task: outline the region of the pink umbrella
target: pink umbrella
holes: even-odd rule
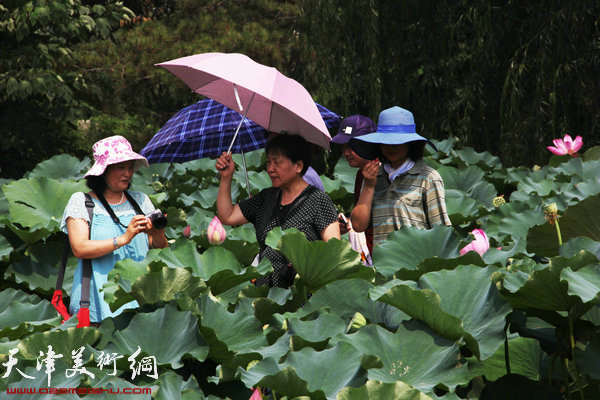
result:
[[[296,133],[304,137],[307,141],[328,149],[331,138],[321,115],[314,101],[306,89],[298,82],[280,73],[277,69],[260,64],[242,54],[214,52],[188,56],[157,64],[166,69],[181,79],[194,91],[210,98],[246,116],[269,131]]]

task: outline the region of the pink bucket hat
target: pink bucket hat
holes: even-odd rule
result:
[[[134,167],[134,172],[138,170],[142,165],[148,167],[148,162],[146,158],[134,152],[133,151],[130,143],[123,137],[119,135],[103,138],[93,145],[93,155],[95,163],[85,175],[84,178],[91,175],[98,176],[102,175],[108,165],[120,163],[126,161],[135,160]]]

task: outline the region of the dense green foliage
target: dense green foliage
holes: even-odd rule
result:
[[[119,2],[103,2],[88,6],[82,0],[66,1],[50,1],[42,0],[28,1],[10,0],[0,3],[0,100],[0,133],[2,140],[0,155],[0,173],[4,176],[19,176],[36,165],[40,161],[58,153],[67,152],[84,155],[89,149],[87,141],[79,140],[74,133],[75,122],[88,116],[92,110],[85,100],[87,93],[95,93],[96,88],[86,80],[84,71],[67,67],[74,59],[73,47],[78,43],[96,38],[106,39],[120,20],[128,19],[133,14]]]
[[[9,1],[0,5],[0,123],[4,143],[0,151],[0,176],[15,178],[55,152],[84,156],[94,141],[114,133],[124,133],[139,150],[173,113],[199,99],[182,82],[153,64],[181,56],[212,51],[245,53],[259,62],[274,66],[304,84],[319,103],[344,116],[359,112],[376,119],[381,110],[397,104],[414,112],[420,134],[433,138],[457,137],[462,144],[497,154],[507,165],[544,164],[548,158],[541,145],[566,133],[583,136],[587,144],[599,144],[600,98],[599,2],[580,0],[565,3],[557,0],[529,3],[516,1],[488,2],[362,0],[220,1],[127,0],[124,4],[136,13],[135,17],[118,3],[94,1]]]
[[[227,229],[227,238],[221,246],[210,246],[205,232],[216,211],[217,184],[213,160],[203,159],[180,164],[156,164],[136,172],[132,189],[147,192],[155,205],[168,213],[170,248],[150,251],[144,261],[119,260],[102,290],[112,309],[135,298],[141,307],[103,321],[101,328],[76,328],[73,317],[63,324],[50,302],[65,236],[57,228],[70,193],[86,189],[78,177],[91,166],[90,160],[60,154],[36,166],[21,179],[2,181],[0,208],[0,376],[5,374],[10,350],[18,348],[16,367],[35,379],[24,378],[14,369],[0,381],[0,393],[7,389],[44,387],[151,388],[155,399],[249,399],[251,386],[271,387],[278,399],[306,396],[312,399],[456,399],[525,398],[562,399],[560,393],[587,400],[600,398],[600,195],[600,146],[585,150],[580,157],[554,157],[543,168],[504,167],[497,156],[455,146],[455,138],[435,143],[440,151],[425,158],[444,178],[448,211],[454,226],[422,230],[403,226],[373,251],[374,268],[364,267],[346,239],[310,242],[298,231],[273,230],[266,243],[284,253],[299,273],[291,289],[255,287],[249,281],[271,271],[270,263],[250,264],[259,247],[251,224]],[[336,164],[336,181],[322,176],[327,194],[339,205],[351,202],[354,170],[342,159]],[[262,150],[247,154],[252,194],[270,185]],[[474,252],[459,255],[474,228],[484,229],[492,247],[480,256]],[[36,370],[37,359],[50,345],[65,358],[58,361],[49,386],[44,370]],[[139,361],[142,356],[156,357],[158,378],[143,373],[133,378],[129,356]],[[543,204],[556,203],[564,244],[559,246],[555,228],[544,219]],[[83,366],[96,376],[66,373],[75,366],[70,352],[84,346]],[[237,170],[232,185],[234,202],[246,196],[244,173]],[[114,377],[111,365],[97,365],[106,353],[124,357],[116,362]],[[70,256],[64,290],[69,294],[76,260]],[[492,201],[503,193],[506,203]],[[188,238],[183,235],[186,225],[192,227]]]
[[[312,86],[314,96],[343,115],[360,111],[375,118],[382,109],[398,105],[413,111],[420,132],[427,137],[442,139],[451,135],[479,151],[489,150],[510,165],[545,163],[547,156],[541,144],[567,133],[582,135],[588,143],[600,144],[600,23],[600,2],[547,0],[540,2],[502,1],[491,2],[461,1],[309,0],[302,20],[308,46],[305,51],[307,61],[300,80]]]

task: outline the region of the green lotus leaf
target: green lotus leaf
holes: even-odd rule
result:
[[[60,324],[62,319],[50,302],[40,299],[38,296],[10,288],[0,291],[0,336],[10,339],[17,339],[33,332],[46,330]]]
[[[13,223],[18,224],[31,230],[36,230],[44,228],[51,232],[57,229],[61,221],[64,210],[69,199],[72,194],[79,191],[87,191],[83,182],[77,182],[66,180],[60,181],[44,177],[39,178],[23,179],[12,182],[3,186],[3,190],[9,202],[10,217]]]
[[[181,194],[178,199],[178,200],[182,202],[185,206],[190,207],[198,205],[203,209],[208,210],[216,210],[216,198],[218,190],[218,187],[212,186],[212,185],[207,187],[202,190],[198,190],[191,194]]]
[[[347,161],[344,157],[340,157],[337,163],[336,163],[333,175],[337,178],[335,179],[340,182],[348,193],[354,193],[354,184],[356,176],[358,170],[355,168],[350,166]],[[329,182],[328,180],[324,180],[324,185],[326,189],[326,193],[329,193],[328,186],[326,186],[325,182]]]
[[[560,274],[561,281],[568,281],[568,294],[572,296],[577,296],[585,303],[591,302],[596,304],[600,303],[600,264],[596,263],[594,264],[585,266],[575,271],[568,267],[562,270]]]
[[[5,273],[5,278],[10,278],[16,282],[24,284],[28,286],[30,290],[39,292],[50,295],[52,294],[56,286],[58,271],[60,266],[63,249],[65,244],[61,242],[53,241],[51,242],[34,244],[29,250],[29,254],[17,262],[9,265]],[[69,257],[65,269],[65,274],[63,282],[63,289],[66,294],[69,294],[71,289],[73,276],[78,260],[74,257]]]
[[[501,162],[499,157],[493,155],[487,151],[479,153],[475,151],[472,147],[466,147],[460,150],[453,150],[454,155],[466,165],[476,165],[483,169],[487,171],[492,171],[497,169],[502,168]]]
[[[161,271],[153,272],[142,275],[136,279],[132,287],[133,297],[137,300],[140,305],[149,303],[152,304],[162,300],[166,302],[172,299],[183,297],[197,298],[203,292],[207,290],[206,286],[201,279],[193,276],[191,272],[185,269],[164,267]]]
[[[255,230],[252,224],[247,224],[233,228],[228,232],[227,239],[222,243],[221,247],[226,249],[233,253],[242,265],[250,265],[256,255],[259,251],[259,246],[257,242]]]
[[[302,320],[298,318],[290,318],[287,320],[289,332],[293,334],[293,339],[300,338],[308,345],[314,348],[313,344],[326,344],[330,338],[345,332],[346,326],[346,322],[338,316],[325,313],[322,313],[314,319],[306,320]],[[296,344],[294,341],[295,349],[297,349]]]
[[[493,264],[498,264],[502,266],[506,265],[507,261],[513,257],[517,254],[526,254],[526,241],[522,237],[518,237],[512,244],[512,248],[510,245],[502,247],[500,250],[491,247],[491,248],[486,251],[482,257],[486,264],[490,265]]]
[[[342,180],[336,176],[336,179],[330,179],[326,176],[322,176],[321,179],[324,185],[325,191],[334,203],[344,202],[349,199],[354,203],[353,188],[347,187],[355,181],[346,182]]]
[[[394,383],[384,383],[377,381],[369,380],[366,384],[357,388],[345,387],[337,394],[337,400],[379,400],[383,399],[406,400],[433,400],[433,398],[405,383],[401,381],[398,381]]]
[[[164,250],[159,253],[153,261],[153,265],[166,265],[171,268],[185,268],[191,270],[194,275],[206,281],[211,281],[210,285],[215,287],[215,293],[221,293],[230,288],[235,286],[244,281],[248,281],[261,275],[253,268],[243,269],[233,253],[219,246],[212,246],[200,256],[193,241],[182,239],[177,240],[173,250]]]
[[[236,164],[240,166],[240,170],[241,169],[245,159],[246,168],[249,170],[258,171],[262,171],[264,167],[266,161],[266,157],[264,149],[258,149],[245,153],[244,154],[244,158],[242,158],[242,154],[231,154]],[[213,159],[211,166],[213,172],[215,163]]]
[[[351,344],[341,342],[331,348],[318,352],[311,348],[305,348],[299,351],[290,353],[282,364],[278,364],[271,358],[264,359],[246,371],[239,369],[241,379],[247,387],[257,386],[268,387],[277,393],[292,398],[300,396],[308,396],[312,399],[335,399],[338,392],[344,387],[349,385],[361,368],[361,354]]]
[[[200,388],[196,379],[193,375],[189,377],[187,381],[184,381],[183,377],[172,371],[167,371],[167,372],[160,374],[158,381],[156,382],[158,385],[158,389],[155,393],[154,399],[159,400],[202,400],[206,398]]]
[[[466,193],[459,190],[449,189],[445,191],[445,197],[448,215],[453,225],[460,225],[477,219],[479,207],[483,208],[483,204],[472,198]]]
[[[537,264],[533,259],[527,258],[519,259],[512,260],[510,264],[506,268],[502,277],[504,289],[514,293],[524,286],[529,279],[534,271],[540,271],[545,269],[549,266],[542,264]]]
[[[538,340],[521,337],[515,337],[509,340],[509,358],[511,373],[519,374],[533,380],[540,380],[542,373],[541,369],[542,365],[541,361],[543,354]],[[471,377],[485,376],[487,380],[496,380],[507,374],[506,366],[505,347],[501,345],[494,355],[480,362],[474,358],[470,359],[468,363]]]
[[[460,241],[453,229],[450,227],[440,225],[428,230],[420,229],[412,227],[403,226],[398,230],[390,233],[386,241],[374,248],[373,257],[373,265],[376,271],[380,273],[389,279],[400,269],[415,270],[420,263],[424,260],[431,257],[448,258],[453,258],[457,255],[457,251]]]
[[[444,181],[444,186],[446,190],[453,189],[464,192],[471,198],[483,204],[487,207],[491,207],[493,198],[497,196],[496,188],[490,183],[485,181],[484,176],[485,174],[483,170],[475,166],[470,166],[463,169],[459,169],[448,167],[443,167],[438,170]]]
[[[13,250],[14,250],[10,243],[4,236],[0,235],[0,262],[6,261]]]
[[[82,178],[85,173],[92,165],[90,158],[86,157],[81,160],[73,156],[66,154],[59,154],[61,155],[56,155],[49,159],[41,162],[30,172],[25,176],[28,178],[39,178],[44,177],[59,180],[78,180]]]
[[[380,302],[373,301],[369,296],[369,291],[376,286],[371,283],[361,279],[349,279],[330,283],[314,294],[309,300],[306,305],[295,313],[299,318],[309,315],[318,310],[323,309],[328,309],[332,314],[340,317],[345,320],[352,318],[356,312],[360,313],[371,323],[378,324],[380,323],[392,330],[396,329],[402,321],[410,319],[408,315],[396,308]]]
[[[212,246],[200,256],[201,263],[198,267],[194,269],[194,274],[199,276],[206,281],[214,295],[218,295],[233,287],[261,276],[255,267],[242,268],[234,253],[226,249],[219,246]]]
[[[463,255],[456,258],[447,259],[443,258],[433,257],[424,260],[418,265],[416,269],[401,269],[394,274],[395,279],[416,281],[423,275],[429,272],[454,269],[458,266],[463,265],[476,265],[482,267],[486,267],[486,262],[484,262],[479,254],[473,251],[470,251]],[[490,262],[489,264],[494,264]]]
[[[568,287],[570,283],[566,280],[561,280],[561,272],[569,266],[574,272],[597,262],[597,258],[592,254],[582,250],[580,253],[569,259],[562,257],[553,257],[548,266],[533,265],[530,261],[519,265],[515,265],[511,270],[519,271],[509,279],[505,276],[503,296],[509,300],[513,308],[520,309],[530,308],[553,311],[567,311],[582,301],[576,296],[570,295]],[[525,279],[525,273],[529,273],[529,277]]]
[[[64,356],[55,360],[54,369],[49,375],[44,367],[37,369],[35,363],[31,366],[24,368],[20,362],[14,367],[10,378],[11,382],[6,386],[9,388],[28,390],[35,393],[12,395],[5,398],[17,398],[20,400],[48,400],[57,398],[71,400],[80,400],[79,396],[73,393],[53,394],[42,394],[38,393],[38,389],[59,388],[76,388],[81,386],[82,377],[86,376],[78,373],[73,374],[67,369],[72,368],[72,364],[67,363],[71,355],[70,350],[68,354],[55,352]],[[21,376],[14,368],[18,368],[26,375],[34,378],[31,379]],[[47,345],[42,351],[46,357],[48,350]],[[16,359],[21,359],[21,353],[20,352],[15,355]],[[56,351],[54,346],[52,350]],[[3,392],[8,393],[4,389]],[[50,379],[50,384],[47,380]]]
[[[10,179],[8,179],[0,178],[0,216],[4,215],[4,214],[8,215],[9,211],[9,203],[2,189],[3,186],[9,183],[14,181]]]
[[[18,344],[19,352],[19,358],[30,360],[36,360],[41,353],[47,354],[50,345],[55,353],[63,355],[63,360],[71,366],[75,363],[71,357],[72,351],[77,350],[83,346],[89,345],[91,346],[100,339],[100,333],[98,329],[89,327],[81,328],[70,327],[64,330],[58,330],[34,333],[26,337]]]
[[[597,367],[600,365],[600,334],[595,334],[583,350],[576,346],[575,351],[575,356],[580,374],[581,373],[587,375],[594,379],[600,379],[600,368]]]
[[[600,146],[593,146],[585,151],[583,154],[583,159],[584,161],[588,161],[599,160],[600,158]]]
[[[114,352],[124,355],[133,355],[140,348],[142,353],[155,358],[158,365],[169,365],[173,368],[179,368],[183,365],[182,360],[187,354],[200,361],[204,361],[208,353],[208,347],[199,333],[197,327],[198,319],[189,311],[178,311],[174,306],[167,304],[164,308],[160,308],[153,312],[147,313],[137,313],[131,319],[128,326],[124,329],[115,331],[109,343],[103,350],[110,353]]]
[[[459,361],[459,346],[454,342],[434,333],[423,324],[416,321],[402,322],[402,324],[394,334],[377,325],[369,325],[350,335],[338,336],[331,342],[342,341],[348,342],[361,353],[372,355],[379,358],[383,364],[383,368],[368,370],[368,379],[387,383],[404,382],[420,390],[429,391],[438,385],[443,385],[448,388],[453,388],[466,382],[468,371],[466,365]]]
[[[202,271],[198,267],[202,265],[201,256],[197,250],[194,242],[186,239],[177,239],[172,247],[174,248],[164,249],[158,253],[155,254],[150,261],[154,266],[160,266],[161,269],[165,265],[171,268],[185,268],[190,270],[201,278],[205,277],[208,278],[207,274],[202,274]],[[149,260],[148,255],[146,260]],[[147,254],[150,255],[151,251]]]
[[[286,230],[284,235],[277,242],[277,235],[274,231],[282,229],[276,228],[268,234],[266,243],[279,251],[291,262],[304,284],[314,292],[331,282],[341,279],[351,274],[368,268],[361,263],[359,254],[353,250],[349,242],[335,239],[325,242],[320,240],[309,243],[304,234],[295,229]]]
[[[218,362],[235,368],[239,365],[246,366],[249,361],[257,358],[257,349],[268,345],[261,322],[252,315],[239,310],[233,313],[229,312],[226,308],[215,299],[208,295],[204,295],[197,300],[200,308],[200,314],[199,329],[205,339],[210,346],[210,358]]]
[[[512,308],[500,297],[495,285],[490,278],[498,269],[492,266],[485,268],[475,266],[463,265],[453,270],[427,273],[420,278],[416,287],[400,284],[383,293],[385,285],[372,290],[371,298],[397,307],[409,315],[426,323],[439,334],[455,341],[464,339],[467,347],[480,359],[484,359],[494,354],[503,341],[505,318]],[[461,291],[455,291],[455,287],[460,287]]]
[[[139,277],[147,273],[151,264],[163,250],[150,250],[144,260],[138,262],[131,259],[125,259],[117,261],[113,269],[108,273],[107,281],[102,288],[104,299],[110,306],[111,310],[115,311],[124,304],[135,299],[131,293],[133,283]],[[156,270],[163,269],[161,264]]]
[[[507,239],[515,240],[520,237],[526,237],[528,231],[532,226],[545,223],[544,215],[541,204],[537,205],[533,210],[528,203],[511,201],[497,208],[488,216],[482,218],[482,225],[486,227],[485,232],[490,237],[495,237],[500,243]]]
[[[559,224],[563,242],[565,242],[572,238],[580,236],[588,237],[596,241],[600,241],[600,216],[597,211],[600,206],[600,196],[596,195],[588,198],[577,204],[566,209],[564,215],[560,217]],[[545,224],[534,226],[529,230],[527,237],[527,250],[542,256],[546,256],[550,257],[558,254],[558,248],[557,235],[555,226],[545,222]]]
[[[536,181],[529,177],[525,177],[518,183],[518,190],[525,193],[536,193],[540,196],[544,197],[549,195],[554,188],[554,182],[549,179],[545,179],[540,181]]]

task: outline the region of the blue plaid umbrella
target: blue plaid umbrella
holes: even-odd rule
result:
[[[239,113],[209,98],[206,98],[181,110],[171,117],[146,145],[140,152],[151,163],[174,162],[182,162],[207,157],[217,157],[229,149],[238,125],[242,122],[238,135],[231,148],[232,153],[244,153],[266,147],[266,129]],[[341,117],[335,113],[316,103],[318,109],[328,129],[334,128],[339,125]]]

